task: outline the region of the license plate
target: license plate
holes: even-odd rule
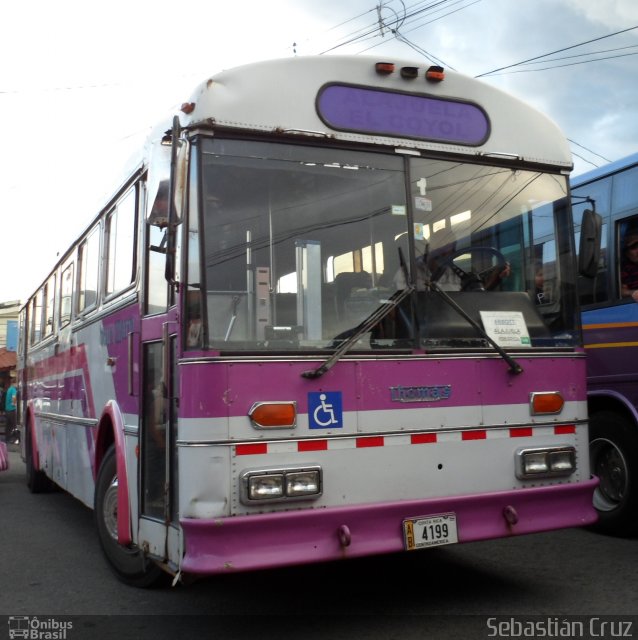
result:
[[[414,518],[403,520],[404,541],[406,550],[413,550],[430,547],[458,543],[458,538],[456,518],[456,513],[446,513],[426,517]]]

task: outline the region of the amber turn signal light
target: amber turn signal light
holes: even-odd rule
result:
[[[296,402],[292,401],[288,402],[258,402],[253,405],[248,413],[248,415],[254,427],[259,428],[294,428],[296,425]]]
[[[530,395],[530,411],[532,415],[557,414],[562,411],[564,404],[564,400],[560,392],[532,392]]]

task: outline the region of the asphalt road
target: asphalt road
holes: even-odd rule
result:
[[[275,570],[219,576],[172,588],[141,590],[122,585],[111,573],[101,553],[94,529],[92,511],[62,491],[32,496],[25,487],[24,466],[13,446],[10,471],[0,473],[0,640],[4,637],[2,616],[24,616],[73,620],[75,625],[62,640],[105,637],[183,637],[209,630],[215,638],[253,637],[338,638],[455,638],[518,637],[510,624],[513,615],[518,620],[547,623],[545,637],[563,637],[557,625],[581,621],[588,629],[592,618],[614,616],[613,621],[631,623],[632,637],[638,637],[638,540],[605,537],[588,530],[574,529],[509,539],[438,548],[426,551]],[[587,636],[576,634],[569,637],[619,637],[609,628]],[[505,621],[496,636],[496,621]]]

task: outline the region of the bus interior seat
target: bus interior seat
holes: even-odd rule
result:
[[[343,319],[346,314],[346,303],[351,297],[354,290],[359,289],[370,289],[372,286],[372,279],[370,274],[366,271],[360,271],[358,272],[344,272],[337,274],[334,280],[335,306],[338,319]]]

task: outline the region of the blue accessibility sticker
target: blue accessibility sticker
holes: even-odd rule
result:
[[[341,392],[323,392],[312,392],[308,393],[308,407],[309,429],[324,429],[343,428],[342,396]]]

